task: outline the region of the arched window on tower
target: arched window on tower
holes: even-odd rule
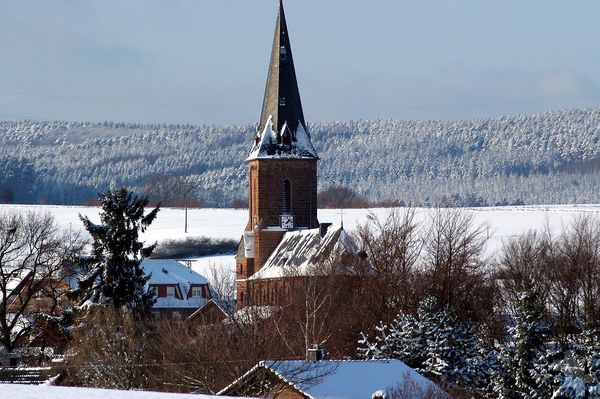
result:
[[[283,183],[283,213],[291,213],[291,184],[289,180],[285,179]]]

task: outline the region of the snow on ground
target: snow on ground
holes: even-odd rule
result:
[[[600,205],[553,205],[549,206],[523,206],[468,208],[473,213],[476,225],[485,224],[489,239],[487,250],[488,256],[496,253],[507,239],[522,234],[531,229],[543,229],[547,224],[554,233],[558,233],[576,217],[580,215],[598,216],[600,212]],[[239,240],[247,222],[248,211],[235,209],[188,209],[188,233],[184,233],[184,210],[180,208],[162,208],[155,221],[141,237],[148,243],[168,239],[179,239],[187,237],[204,236]],[[99,222],[99,208],[89,207],[42,205],[0,205],[0,212],[35,210],[41,212],[49,212],[54,215],[58,223],[64,228],[83,229],[79,214],[87,216],[94,222]],[[346,209],[341,216],[339,210],[331,209],[321,209],[318,213],[319,222],[332,222],[335,226],[339,226],[343,215],[344,227],[348,230],[354,230],[358,224],[364,224],[370,211],[383,218],[390,211],[379,208],[370,210],[366,209]],[[213,256],[199,259],[192,263],[194,269],[202,274],[213,264],[231,268],[233,264],[233,256]],[[433,210],[426,208],[416,208],[416,221],[426,221]]]
[[[104,399],[108,398],[113,399],[209,399],[225,398],[222,396],[217,396],[193,394],[183,394],[165,393],[142,391],[126,391],[91,388],[82,388],[38,385],[0,384],[0,391],[3,397],[13,399],[83,399]]]
[[[212,270],[220,270],[233,274],[236,272],[235,255],[216,255],[214,256],[200,257],[191,260],[191,269],[198,273],[210,279],[212,276]]]

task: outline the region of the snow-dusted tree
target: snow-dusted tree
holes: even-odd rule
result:
[[[96,225],[86,217],[80,216],[86,229],[93,238],[93,249],[92,256],[86,261],[89,271],[80,279],[78,288],[71,291],[70,296],[80,299],[80,305],[91,303],[110,304],[117,308],[127,305],[131,309],[143,310],[152,302],[152,294],[143,290],[149,276],[145,276],[140,265],[142,259],[150,255],[155,245],[144,247],[143,243],[139,241],[139,233],[145,231],[155,218],[159,210],[158,206],[144,216],[144,210],[148,202],[147,198],[137,196],[124,187],[113,193],[110,190],[99,195],[99,200],[102,210],[100,217],[101,223]]]
[[[512,339],[511,344],[500,349],[499,358],[501,369],[495,373],[492,389],[492,394],[500,398],[540,398],[549,397],[549,382],[539,373],[539,368],[552,364],[553,359],[543,359],[546,354],[545,342],[546,330],[542,322],[543,314],[543,303],[538,293],[533,290],[524,292],[520,295],[514,327],[509,329]],[[537,365],[538,371],[533,370]]]
[[[421,303],[416,318],[406,314],[399,314],[390,325],[382,323],[376,328],[377,334],[373,340],[369,339],[368,335],[361,333],[358,350],[359,356],[365,358],[396,358],[401,360],[417,370],[431,376],[437,376],[451,385],[470,386],[480,379],[478,374],[482,372],[475,366],[488,367],[487,362],[480,358],[477,349],[477,340],[470,325],[460,322],[452,312],[446,307],[440,307],[436,299],[428,298]]]

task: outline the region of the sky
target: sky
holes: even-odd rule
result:
[[[473,0],[285,0],[285,9],[306,121],[391,118],[412,119],[468,119],[600,105],[600,1],[516,0],[489,1]],[[0,120],[34,119],[80,121],[112,121],[214,124],[221,125],[259,122],[278,0],[1,0],[0,5]]]

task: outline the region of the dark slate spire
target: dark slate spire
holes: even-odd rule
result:
[[[294,65],[292,53],[282,1],[280,0],[279,10],[277,18],[267,79],[259,127],[249,159],[276,156],[298,158],[318,158],[311,142],[304,118]]]

